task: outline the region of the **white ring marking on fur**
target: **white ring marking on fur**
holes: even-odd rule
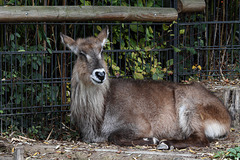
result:
[[[101,69],[95,69],[90,76],[92,81],[94,84],[99,84],[97,85],[102,84],[103,84],[103,83],[106,79],[106,73],[104,68],[99,68]],[[105,74],[104,78],[105,79],[101,80],[96,76],[96,72],[104,72]]]

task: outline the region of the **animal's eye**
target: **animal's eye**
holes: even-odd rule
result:
[[[87,57],[85,53],[81,51],[80,53],[79,51],[79,56],[82,57],[82,58],[87,60]]]
[[[90,59],[91,61],[91,57],[87,54],[82,51],[79,53],[79,55],[85,57],[83,58],[87,58],[85,59],[89,61]]]
[[[81,50],[79,54],[82,55],[86,56],[86,54],[82,51]]]
[[[104,52],[101,52],[101,58],[104,58]]]
[[[85,53],[81,51],[79,54],[79,55],[84,57],[87,58],[87,54],[85,54]]]

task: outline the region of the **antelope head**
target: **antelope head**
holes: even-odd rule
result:
[[[86,84],[90,82],[95,85],[100,85],[104,83],[106,81],[107,77],[107,66],[104,60],[104,57],[102,52],[108,36],[108,27],[107,27],[101,31],[97,37],[79,38],[75,40],[68,36],[61,33],[60,34],[62,42],[63,43],[73,52],[78,56],[77,61],[74,67],[73,74],[74,77],[74,72],[77,73],[77,78]]]

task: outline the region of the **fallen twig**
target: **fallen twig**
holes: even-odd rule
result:
[[[53,131],[53,129],[52,129],[47,138],[46,141],[48,141]]]
[[[77,131],[70,128],[63,123],[62,124],[63,126],[69,130],[73,132],[75,132]]]

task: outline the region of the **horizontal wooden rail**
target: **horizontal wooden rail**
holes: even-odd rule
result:
[[[200,12],[204,11],[205,7],[206,7],[205,0],[178,0],[178,10],[179,14],[181,12]]]
[[[100,21],[98,20],[105,21],[141,21],[162,22],[169,22],[177,20],[178,14],[177,10],[173,8],[168,8],[146,7],[138,7],[116,6],[0,6],[0,22],[49,22],[74,21],[84,21],[93,20]]]

